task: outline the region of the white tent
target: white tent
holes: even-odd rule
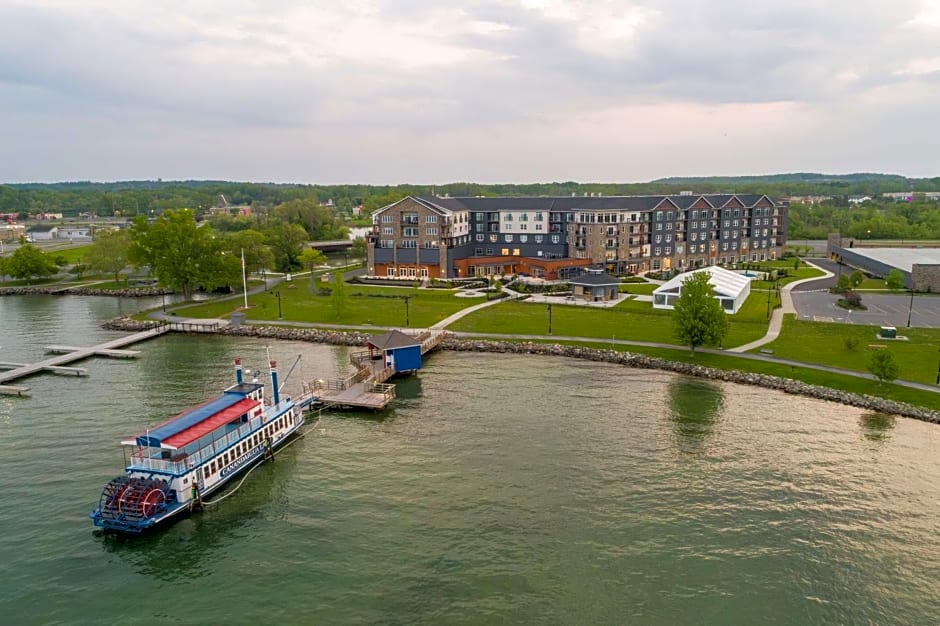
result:
[[[733,314],[738,312],[750,293],[750,278],[717,266],[708,266],[676,276],[653,291],[653,308],[672,309],[675,301],[679,298],[683,282],[694,274],[703,272],[708,274],[710,283],[725,312]]]

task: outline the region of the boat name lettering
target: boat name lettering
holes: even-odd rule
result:
[[[236,471],[253,457],[257,455],[263,449],[263,444],[259,444],[221,470],[220,473],[220,477],[224,477],[233,472]]]

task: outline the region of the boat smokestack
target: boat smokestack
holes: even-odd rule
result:
[[[273,401],[275,405],[279,404],[279,393],[278,384],[277,365],[275,360],[270,361],[270,366],[272,385],[273,397]]]
[[[240,385],[243,381],[243,372],[241,364],[241,359],[236,357],[235,362],[235,367],[236,383]]]

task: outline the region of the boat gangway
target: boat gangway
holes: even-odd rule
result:
[[[45,371],[83,375],[86,371],[81,368],[67,368],[67,364],[95,356],[103,356],[125,358],[136,356],[138,352],[121,348],[161,335],[171,330],[170,325],[162,325],[157,327],[129,335],[94,346],[85,348],[70,346],[47,346],[45,351],[59,354],[50,358],[31,364],[9,364],[17,366],[6,371],[0,371],[0,394],[15,395],[28,395],[29,387],[4,384]]]

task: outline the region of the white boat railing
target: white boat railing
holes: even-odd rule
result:
[[[267,421],[262,421],[265,416],[263,414],[253,418],[244,424],[220,437],[206,441],[208,435],[191,446],[176,452],[175,459],[162,459],[163,449],[154,447],[142,448],[135,448],[128,464],[128,469],[140,471],[155,471],[181,474],[198,465],[214,457],[224,450],[252,432],[259,429]]]

